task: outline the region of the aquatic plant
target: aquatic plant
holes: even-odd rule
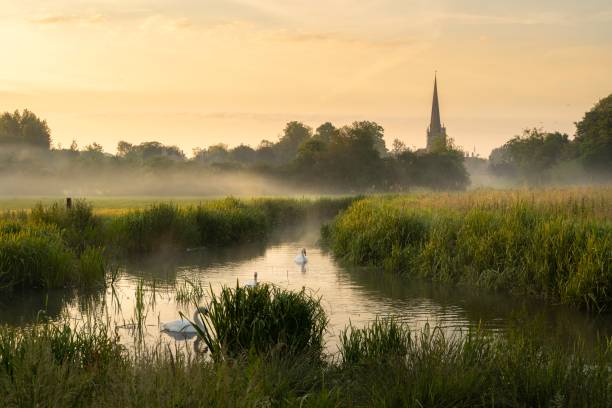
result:
[[[349,329],[360,333],[359,350],[358,358],[313,359],[311,353],[253,353],[215,359],[202,355],[187,356],[160,345],[152,345],[135,354],[128,354],[111,329],[98,323],[73,328],[69,324],[45,321],[28,328],[0,327],[0,399],[5,407],[45,405],[84,407],[111,406],[348,406],[447,406],[460,407],[483,406],[608,406],[612,393],[612,347],[604,340],[594,352],[588,352],[580,342],[569,346],[569,352],[541,341],[538,333],[519,327],[494,335],[476,329],[453,336],[438,327],[410,331],[406,326],[381,320],[372,327]],[[345,356],[356,355],[341,349]]]
[[[198,332],[214,355],[226,354],[235,356],[241,353],[252,351],[263,353],[274,350],[286,353],[313,353],[317,355],[321,352],[323,345],[323,337],[328,321],[319,299],[312,296],[304,290],[297,292],[290,291],[266,284],[260,284],[251,288],[244,288],[237,285],[235,288],[223,287],[220,293],[216,294],[211,290],[207,313],[201,316],[207,328]]]
[[[190,280],[186,279],[180,284],[175,285],[175,300],[178,304],[186,306],[191,305],[198,304],[203,298],[205,294],[205,289],[203,285],[199,282],[194,282]]]
[[[521,196],[513,199],[513,192],[498,192],[499,202],[488,198],[483,201],[474,201],[464,207],[466,198],[451,198],[446,207],[440,203],[430,208],[414,202],[411,196],[370,198],[356,202],[322,230],[323,237],[336,256],[355,264],[381,266],[388,270],[445,282],[475,285],[482,287],[527,293],[599,310],[607,308],[612,302],[612,215],[609,219],[606,210],[612,206],[612,194],[595,199],[585,198],[584,210],[577,210],[575,199],[571,195],[564,205],[556,195],[551,201],[526,201]]]
[[[344,364],[370,363],[376,361],[383,361],[387,359],[405,359],[412,344],[412,339],[408,328],[395,320],[391,318],[377,318],[373,322],[363,328],[356,328],[350,325],[343,330],[340,335],[340,340],[339,353]]]

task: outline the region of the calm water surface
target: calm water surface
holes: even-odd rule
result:
[[[244,247],[211,251],[204,249],[193,250],[178,257],[160,255],[126,265],[121,268],[119,277],[114,286],[87,294],[79,294],[72,290],[56,291],[43,294],[38,292],[0,301],[0,321],[12,324],[28,324],[34,321],[39,310],[44,310],[54,320],[66,315],[76,324],[84,324],[94,317],[101,318],[116,327],[123,343],[130,347],[138,338],[152,345],[161,341],[179,349],[191,349],[194,339],[174,338],[159,331],[159,323],[179,319],[179,311],[191,316],[194,307],[176,301],[176,287],[185,285],[186,281],[198,283],[217,292],[222,285],[233,285],[253,278],[253,273],[258,272],[258,280],[294,290],[305,288],[320,297],[330,320],[327,342],[328,351],[336,352],[338,332],[350,323],[359,328],[381,315],[391,315],[417,329],[426,325],[439,326],[452,333],[478,326],[494,330],[503,330],[511,320],[519,316],[537,320],[554,341],[568,342],[582,336],[587,342],[594,340],[598,334],[609,335],[612,331],[612,319],[608,316],[594,316],[566,307],[550,305],[532,299],[430,284],[362,268],[348,268],[340,265],[311,240],[298,240],[294,242],[271,245],[251,245]],[[303,247],[307,249],[309,261],[304,269],[293,260]],[[139,284],[142,288],[142,298],[145,306],[140,317],[135,309]]]

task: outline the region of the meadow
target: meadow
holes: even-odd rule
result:
[[[537,190],[533,191],[478,191],[458,194],[450,193],[370,197],[356,202],[323,229],[323,238],[337,257],[354,264],[378,266],[390,271],[437,281],[476,286],[544,297],[555,302],[559,301],[597,310],[607,309],[612,303],[612,189]]]

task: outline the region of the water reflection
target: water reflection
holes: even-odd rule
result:
[[[405,278],[366,268],[351,268],[340,265],[315,244],[316,234],[310,239],[303,239],[290,243],[267,245],[258,243],[222,250],[199,249],[177,254],[158,254],[152,257],[128,262],[120,271],[119,277],[113,286],[89,292],[81,292],[72,290],[52,291],[45,294],[35,292],[0,302],[0,321],[12,324],[26,324],[35,321],[38,310],[45,309],[52,319],[64,314],[78,322],[94,317],[103,319],[116,327],[124,344],[131,347],[144,343],[166,343],[176,349],[190,352],[203,349],[191,336],[171,336],[160,332],[160,323],[180,319],[180,311],[189,317],[195,306],[177,300],[177,288],[186,281],[217,291],[223,285],[235,286],[239,282],[246,282],[257,272],[259,281],[272,283],[293,290],[307,289],[320,296],[330,319],[330,329],[327,337],[328,349],[335,352],[338,332],[350,323],[356,326],[362,326],[379,315],[391,315],[405,322],[412,328],[421,328],[426,324],[442,326],[451,331],[480,325],[491,330],[504,330],[511,320],[523,319],[520,324],[530,324],[535,317],[554,340],[563,343],[582,337],[586,342],[594,342],[597,334],[610,335],[612,324],[610,316],[593,316],[571,308],[551,305],[532,299],[434,284]],[[308,252],[308,263],[304,265],[295,264],[294,260],[304,246]]]

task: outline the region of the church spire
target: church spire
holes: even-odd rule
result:
[[[441,122],[437,88],[437,71],[434,78],[434,86],[432,106],[431,116],[430,123],[429,127],[427,131],[427,150],[431,151],[434,146],[437,139],[440,139],[446,145],[446,129],[442,126]]]
[[[440,134],[442,126],[441,124],[439,106],[438,96],[437,89],[437,72],[434,79],[434,88],[432,106],[430,126],[429,130],[433,134]]]

